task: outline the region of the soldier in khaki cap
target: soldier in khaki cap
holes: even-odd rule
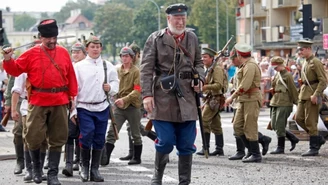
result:
[[[203,91],[206,93],[205,104],[204,108],[202,112],[203,121],[204,129],[205,139],[207,150],[209,149],[210,139],[210,135],[212,131],[215,134],[216,150],[209,155],[212,156],[216,155],[223,156],[224,154],[223,147],[224,143],[221,122],[221,118],[219,113],[220,99],[223,95],[225,91],[224,88],[224,78],[227,78],[223,68],[218,65],[214,65],[214,57],[217,52],[209,48],[202,48],[202,57],[204,65],[207,69],[205,73],[205,84],[203,87]],[[200,155],[204,155],[204,150],[202,150],[196,153],[196,154]]]
[[[313,42],[309,40],[302,40],[298,43],[300,47],[299,52],[300,57],[306,59],[303,64],[301,72],[301,79],[303,83],[300,88],[299,101],[297,110],[296,115],[296,120],[297,124],[303,128],[310,136],[310,142],[308,151],[302,154],[302,156],[314,156],[318,155],[320,147],[325,143],[325,139],[321,136],[318,135],[318,131],[317,127],[318,121],[319,109],[323,92],[327,85],[327,82],[324,68],[320,60],[313,55],[311,45],[312,47]]]
[[[236,112],[233,123],[235,135],[240,137],[245,145],[249,151],[248,155],[245,156],[242,161],[245,162],[261,162],[262,157],[260,153],[259,145],[258,140],[258,124],[257,126],[258,117],[261,105],[262,98],[260,90],[261,72],[259,67],[255,61],[251,56],[252,47],[250,45],[243,43],[237,43],[234,47],[236,51],[237,57],[241,64],[237,72],[237,80],[238,82],[236,91],[226,100],[226,104],[230,104],[236,98],[238,102],[238,106]],[[252,107],[251,109],[248,107]]]
[[[298,100],[298,93],[292,75],[286,68],[284,64],[284,60],[280,57],[273,57],[271,60],[271,65],[277,72],[272,82],[272,87],[271,91],[273,96],[270,102],[271,112],[270,111],[271,119],[271,128],[276,132],[278,139],[278,145],[276,149],[269,154],[283,154],[285,146],[285,136],[291,141],[292,146],[290,150],[291,152],[295,147],[296,143],[300,140],[294,135],[290,132],[285,129],[287,122],[289,116],[293,109],[293,104],[296,104]]]

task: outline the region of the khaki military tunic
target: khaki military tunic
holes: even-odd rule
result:
[[[205,84],[207,88],[207,89],[204,93],[209,97],[211,97],[219,102],[220,95],[224,94],[223,93],[223,89],[222,89],[224,85],[223,83],[224,75],[226,75],[223,68],[217,65],[213,69],[213,73],[209,72],[206,77],[205,80]],[[216,109],[212,110],[209,105],[210,98],[206,99],[206,103],[202,112],[203,124],[205,134],[206,133],[210,133],[211,131],[216,135],[221,135],[222,133],[221,118],[219,113],[219,109]]]
[[[236,112],[233,123],[235,135],[240,136],[245,135],[249,141],[258,141],[258,127],[257,123],[259,114],[262,97],[260,90],[261,72],[259,67],[252,57],[243,63],[239,68],[237,72],[237,88],[235,92],[232,96],[233,100],[235,97],[238,104]]]
[[[320,101],[317,105],[311,103],[311,95],[316,96],[320,99],[322,98],[322,94],[327,85],[326,73],[320,60],[312,55],[312,56],[307,59],[306,60],[303,65],[301,75],[302,83],[303,83],[300,89],[299,100],[296,115],[296,120],[297,124],[303,128],[304,130],[308,132],[310,136],[314,136],[318,135],[318,131],[317,127],[318,121]]]
[[[129,70],[130,71],[124,71],[123,65],[118,71],[118,76],[120,81],[119,86],[119,91],[116,98],[122,98],[124,102],[124,107],[120,108],[116,107],[114,111],[114,116],[116,121],[118,132],[119,132],[123,125],[125,121],[128,121],[130,127],[133,143],[136,145],[141,145],[142,143],[139,127],[140,127],[141,113],[140,109],[141,105],[141,99],[140,76],[140,72],[138,68],[133,64]],[[112,125],[111,125],[109,130],[107,136],[106,142],[109,143],[114,144],[116,140],[114,135],[114,131]]]
[[[296,104],[298,101],[298,94],[297,89],[293,80],[292,74],[286,70],[282,70],[284,71],[277,72],[272,82],[272,89],[273,87],[275,93],[274,94],[270,102],[271,110],[270,109],[271,122],[271,126],[273,130],[275,130],[278,137],[284,137],[286,136],[285,132],[286,132],[285,128],[287,123],[287,120],[293,108],[293,104]]]

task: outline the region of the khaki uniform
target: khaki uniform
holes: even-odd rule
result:
[[[220,97],[223,93],[223,83],[224,75],[226,75],[222,67],[221,67],[217,65],[213,69],[213,73],[207,75],[205,79],[205,83],[207,87],[207,89],[205,92],[209,98],[206,101],[206,103],[202,112],[203,124],[205,133],[211,133],[211,131],[216,135],[221,135],[222,133],[221,119],[218,108],[218,105],[216,106],[217,108],[213,110],[210,107],[209,103],[211,99],[215,99],[216,100],[218,104],[220,103]]]
[[[312,56],[305,60],[302,68],[301,77],[303,84],[300,89],[299,100],[298,106],[296,114],[296,120],[297,124],[303,128],[310,136],[318,136],[318,131],[317,126],[318,122],[319,108],[320,102],[315,105],[311,103],[311,96],[317,96],[319,100],[322,98],[322,94],[327,85],[326,73],[324,69],[322,64],[318,58]],[[309,81],[307,83],[306,77]]]
[[[272,86],[275,92],[270,102],[271,110],[270,109],[271,121],[271,126],[273,130],[275,130],[278,137],[284,137],[286,136],[286,132],[285,128],[287,123],[287,120],[293,108],[293,104],[296,104],[298,101],[298,94],[297,89],[293,80],[292,74],[286,70],[282,70],[284,71],[277,72],[272,82]],[[279,74],[284,82],[287,87],[287,88],[284,86],[280,79]]]
[[[261,72],[258,65],[253,58],[249,58],[245,63],[240,66],[237,72],[237,87],[236,92],[232,95],[232,99],[237,98],[236,100],[238,104],[233,124],[235,133],[236,136],[240,136],[245,135],[249,141],[258,141],[258,127],[257,123],[262,99],[262,96],[259,88],[261,79]]]
[[[114,114],[117,126],[118,132],[119,132],[121,128],[125,121],[128,121],[129,125],[130,125],[133,144],[137,145],[141,145],[142,143],[139,127],[140,127],[141,114],[140,107],[141,109],[140,78],[140,70],[135,66],[133,64],[128,72],[124,72],[123,65],[118,71],[118,75],[120,82],[119,87],[119,91],[116,98],[122,98],[124,102],[124,107],[122,108],[115,107]],[[113,129],[112,124],[107,134],[106,142],[109,143],[114,144],[116,140],[115,138]]]

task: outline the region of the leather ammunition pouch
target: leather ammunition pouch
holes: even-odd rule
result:
[[[226,99],[224,95],[219,95],[215,96],[211,96],[209,100],[209,106],[212,111],[222,111],[224,110],[225,100]]]
[[[163,91],[167,93],[172,92],[174,92],[175,91],[177,87],[177,82],[178,84],[176,77],[175,79],[175,75],[170,75],[168,76],[162,77],[160,80],[160,85]]]

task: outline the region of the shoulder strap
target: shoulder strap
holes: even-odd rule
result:
[[[43,51],[50,60],[51,62],[60,73],[62,80],[62,82],[65,84],[63,85],[67,85],[64,83],[64,76],[61,70],[58,65],[54,60],[48,53],[44,48],[42,45],[40,46]]]
[[[105,60],[103,60],[104,74],[104,83],[107,83],[107,65]],[[110,103],[109,100],[108,96],[108,92],[104,90],[104,93],[105,91],[107,101]]]
[[[280,81],[287,90],[288,90],[288,88],[286,84],[282,78],[281,74],[279,73],[281,72],[278,72],[278,76]]]

